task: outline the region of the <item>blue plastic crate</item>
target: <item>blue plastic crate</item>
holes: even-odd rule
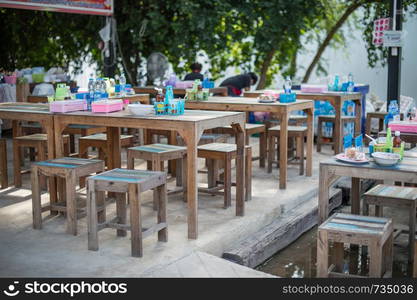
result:
[[[287,94],[283,93],[284,94],[280,94],[279,102],[284,103],[291,103],[296,101],[296,94],[294,93]]]

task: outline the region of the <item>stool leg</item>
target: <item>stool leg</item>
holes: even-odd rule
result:
[[[187,202],[187,156],[185,155],[182,160],[182,178],[183,196],[183,201],[186,202]]]
[[[182,177],[182,159],[177,159],[175,164],[176,170],[175,175],[176,173],[176,186],[181,188],[183,180]]]
[[[36,229],[41,229],[42,227],[41,205],[41,198],[40,189],[38,167],[34,165],[33,167],[32,165],[31,176],[32,198],[32,204],[33,224],[33,228]]]
[[[162,171],[161,168],[161,162],[159,158],[157,157],[152,160],[152,170],[155,171]],[[158,210],[158,206],[159,202],[158,197],[159,196],[156,189],[154,189],[153,192],[153,198],[154,196],[153,203],[153,210],[156,211]]]
[[[37,161],[43,161],[47,160],[46,149],[46,145],[42,144],[37,148],[38,157],[37,155]],[[46,190],[47,186],[46,181],[46,177],[45,175],[41,175],[40,178],[41,189]]]
[[[393,265],[393,233],[391,233],[390,237],[387,239],[384,245],[384,253],[383,260],[385,263],[385,272],[384,277],[392,277]]]
[[[317,247],[317,277],[320,278],[327,278],[328,276],[328,256],[329,252],[328,245],[328,237],[327,232],[322,230],[318,230]]]
[[[414,248],[415,247],[414,257],[413,272],[413,278],[417,278],[417,238],[414,243],[415,244]]]
[[[245,169],[245,190],[246,188],[245,196],[245,200],[248,201],[252,199],[252,150],[251,148],[247,148],[246,150]]]
[[[380,217],[384,216],[383,215],[383,206],[381,205],[375,205],[375,216]]]
[[[64,146],[63,153],[64,151],[64,156],[69,157],[71,153],[71,143],[69,139],[65,139],[64,142]]]
[[[79,139],[79,150],[78,157],[88,159],[88,146],[85,144],[84,143],[82,139]],[[80,188],[84,188],[85,187],[85,183],[86,179],[85,177],[80,177],[79,182]]]
[[[415,243],[414,243],[416,231],[416,203],[417,202],[413,201],[412,202],[411,208],[409,212],[410,213],[409,218],[409,258],[410,262],[414,262]]]
[[[343,272],[344,260],[344,243],[336,242],[333,243],[334,259],[334,263],[336,267],[336,271],[341,273]]]
[[[124,193],[116,193],[116,209],[118,220],[117,224],[125,224],[127,223],[126,194]],[[126,230],[122,229],[118,229],[117,232],[117,236],[123,237],[127,235],[127,234]]]
[[[272,164],[275,157],[275,137],[271,135],[269,135],[268,142],[269,143],[268,148],[268,165],[267,172],[270,173],[272,172]]]
[[[131,249],[133,257],[142,257],[143,253],[142,238],[142,224],[141,217],[140,192],[138,189],[138,185],[134,184],[128,184],[128,194],[130,206],[130,212],[131,234]]]
[[[70,134],[69,137],[70,149],[70,153],[75,153],[75,136],[74,134]]]
[[[13,151],[14,155],[13,159],[14,175],[14,184],[16,188],[20,188],[22,186],[21,171],[21,161],[20,148],[18,142],[19,141],[13,140]]]
[[[381,278],[382,276],[382,267],[383,263],[382,258],[383,260],[382,253],[382,245],[380,245],[379,241],[374,241],[376,242],[372,242],[369,248],[370,248],[370,258],[369,273],[369,277],[374,278]]]
[[[7,157],[7,145],[5,139],[4,141],[4,149],[0,149],[1,154],[2,152],[2,157],[0,157],[0,167],[1,185],[1,189],[4,189],[8,187],[8,176]]]
[[[214,169],[214,164],[215,160],[213,159],[206,159],[207,167],[207,174],[208,188],[212,188],[216,186],[216,183]]]
[[[167,224],[167,189],[166,184],[164,184],[156,188],[159,195],[159,205],[157,217],[157,223],[159,224],[163,223]],[[158,231],[158,241],[165,242],[169,241],[168,240],[168,232],[167,227],[164,228]]]
[[[130,169],[134,169],[134,158],[131,151],[129,149],[127,152],[127,168]]]
[[[97,213],[96,194],[93,180],[89,180],[87,184],[87,214],[88,236],[88,250],[98,251],[98,226]]]
[[[224,162],[224,207],[225,209],[231,206],[231,188],[232,184],[231,177],[231,159],[228,154]]]
[[[105,192],[103,191],[96,191],[96,205],[101,207],[101,210],[98,211],[98,222],[100,223],[104,223],[106,220],[106,216],[105,197]]]
[[[259,154],[260,158],[259,163],[261,168],[264,168],[265,166],[265,162],[267,155],[267,137],[266,132],[262,132],[260,133],[259,148]]]
[[[302,136],[297,138],[299,146],[297,149],[299,148],[299,157],[298,155],[300,162],[300,166],[299,175],[303,175],[304,173],[304,136]]]
[[[317,127],[317,152],[321,152],[322,135],[322,123],[319,119]]]
[[[67,225],[67,233],[75,235],[77,235],[77,202],[75,190],[76,184],[76,177],[74,172],[70,172],[67,177],[66,175],[65,182],[66,203]]]

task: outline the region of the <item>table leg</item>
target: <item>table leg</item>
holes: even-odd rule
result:
[[[108,159],[107,166],[108,170],[110,170],[121,167],[121,151],[120,132],[120,128],[116,127],[107,127],[107,139]]]
[[[359,101],[355,101],[355,136],[357,136],[361,134],[361,129],[362,129],[361,125],[362,117],[362,105],[361,100],[357,100]]]
[[[280,116],[280,132],[279,149],[280,153],[279,162],[279,188],[282,189],[286,189],[287,179],[287,175],[288,145],[288,112],[286,112]]]
[[[245,181],[245,132],[244,127],[245,129],[245,123],[232,124],[236,134],[237,151],[236,162],[236,216],[243,216],[245,208],[245,191],[244,187]]]
[[[306,110],[307,116],[307,136],[306,163],[306,176],[312,176],[312,166],[313,156],[314,136],[314,130],[313,126],[314,122],[314,110],[313,108]],[[301,154],[304,155],[304,153]]]
[[[176,160],[169,160],[168,163],[168,172],[170,173],[172,177],[176,177]],[[168,137],[168,144],[173,145],[177,145],[177,132],[175,131],[170,131],[170,133]]]
[[[335,108],[335,113],[334,142],[334,153],[337,154],[342,152],[342,144],[343,128],[342,119],[341,121],[342,115],[342,104],[339,100],[338,102],[336,102],[334,106]]]
[[[329,213],[329,179],[328,168],[324,165],[320,165],[319,178],[319,199],[318,203],[319,207],[319,225],[324,222],[327,218]]]
[[[179,133],[183,139],[186,144],[187,150],[187,193],[188,215],[188,239],[197,239],[198,235],[198,205],[197,182],[197,147],[200,136],[201,135],[196,127],[194,127],[187,130],[181,131]]]
[[[351,213],[359,215],[360,213],[360,178],[352,177],[351,184]]]

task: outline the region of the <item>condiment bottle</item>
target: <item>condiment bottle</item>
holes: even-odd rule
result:
[[[395,131],[395,136],[393,140],[393,147],[397,148],[401,147],[402,139],[401,141],[400,135],[400,131]]]

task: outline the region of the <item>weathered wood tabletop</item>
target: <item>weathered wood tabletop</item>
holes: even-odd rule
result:
[[[328,101],[334,107],[335,111],[335,142],[334,153],[337,154],[342,151],[343,128],[341,118],[343,114],[342,110],[344,101],[353,101],[355,104],[355,135],[359,135],[361,131],[362,109],[362,101],[361,103],[362,94],[355,92],[331,92],[313,93],[309,93],[298,91],[294,91],[297,95],[297,99],[307,99],[317,101]],[[265,92],[262,89],[257,91],[244,92],[244,97],[252,97],[257,98]],[[274,91],[278,93],[283,91],[276,90]]]
[[[150,94],[154,96],[157,94],[157,90],[153,87],[135,87],[133,88],[136,93],[145,93]],[[218,94],[222,96],[227,96],[227,88],[225,87],[214,87],[216,88],[211,88],[209,89],[209,93],[216,94]],[[173,91],[174,95],[181,96],[185,96],[186,94],[186,89],[182,88],[173,88]],[[165,89],[163,89],[164,91],[165,93]]]
[[[137,94],[121,96],[113,96],[108,98],[111,99],[115,100],[120,99],[124,99],[129,100],[130,103],[141,102],[139,103],[146,104],[150,104],[150,95],[146,93],[141,93],[143,94]],[[31,95],[27,97],[27,101],[31,103],[48,103],[48,97],[46,96],[33,96]]]
[[[258,112],[270,112],[280,119],[281,128],[280,133],[280,152],[279,185],[280,189],[285,189],[287,184],[288,136],[288,121],[291,112],[301,110],[307,113],[307,126],[308,130],[307,135],[307,143],[306,176],[312,176],[312,164],[313,142],[313,124],[314,102],[310,100],[298,100],[292,103],[282,103],[278,102],[270,103],[259,103],[255,98],[237,97],[209,97],[208,101],[186,101],[186,109],[193,109],[227,111]]]
[[[237,180],[236,195],[236,215],[240,216],[244,216],[244,179],[245,131],[243,130],[245,126],[245,114],[237,112],[207,111],[194,111],[186,110],[184,115],[174,116],[165,115],[161,116],[150,115],[148,116],[135,116],[126,111],[102,114],[87,112],[77,112],[54,115],[55,136],[59,137],[68,124],[82,124],[102,126],[107,126],[107,141],[109,148],[113,150],[111,155],[108,159],[108,169],[118,168],[121,166],[120,145],[120,128],[138,128],[151,129],[174,130],[179,133],[186,143],[187,149],[187,191],[188,213],[188,237],[195,240],[198,236],[198,217],[197,210],[198,206],[197,183],[197,148],[198,142],[204,130],[222,126],[227,126],[233,124],[237,135],[237,144],[238,152],[236,163]],[[63,145],[61,139],[56,139],[56,149],[57,157],[63,156]]]
[[[381,167],[371,160],[371,162],[363,164],[359,164],[347,163],[339,161],[334,158],[329,159],[320,163],[319,184],[319,224],[323,223],[327,218],[329,213],[329,189],[332,183],[340,177],[345,176],[352,178],[351,197],[352,206],[350,211],[354,214],[360,214],[360,179],[368,179],[392,181],[397,181],[409,183],[417,183],[417,159],[406,154],[403,159],[399,164],[389,167]]]

